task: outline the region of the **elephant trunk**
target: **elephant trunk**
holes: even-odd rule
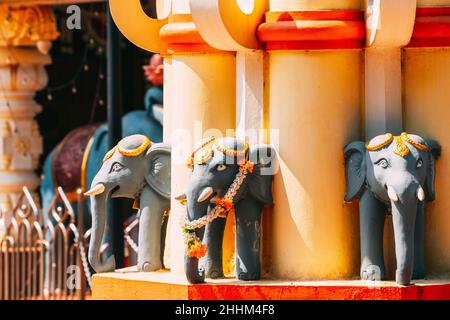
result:
[[[188,220],[191,221],[198,219],[206,215],[208,211],[209,201],[210,198],[213,194],[213,189],[209,187],[201,188],[196,188],[191,185],[187,193],[187,208]],[[197,284],[205,282],[206,273],[205,268],[199,265],[199,259],[194,257],[189,257],[185,252],[185,272],[188,282],[192,284]],[[205,227],[196,230],[196,236],[201,240],[203,240]]]
[[[200,284],[205,282],[205,271],[203,267],[199,267],[199,259],[195,257],[189,257],[186,253],[185,258],[185,271],[186,277],[189,283],[192,284]]]
[[[199,265],[199,259],[195,257],[189,257],[187,254],[187,246],[186,244],[185,261],[185,272],[187,280],[191,284],[197,284],[204,283],[206,274],[205,269]],[[200,229],[196,230],[196,236],[201,240],[203,240],[205,227]],[[193,208],[190,205],[188,200],[188,215],[190,221],[194,220],[195,218],[189,214]],[[205,211],[206,214],[206,208]]]
[[[93,269],[98,273],[109,272],[115,270],[115,260],[113,255],[108,258],[104,264],[100,260],[100,249],[106,225],[106,202],[108,197],[107,193],[103,193],[98,195],[90,195],[92,218],[92,225],[91,234],[88,257],[90,263]]]
[[[420,198],[420,193],[421,188],[415,183],[410,183],[409,185],[397,188],[402,190],[402,192],[394,194],[396,188],[390,187],[393,223],[394,229],[396,259],[397,263],[396,278],[396,282],[401,285],[407,285],[411,282],[414,266],[414,235],[418,202]]]

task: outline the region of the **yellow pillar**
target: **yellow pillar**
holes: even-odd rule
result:
[[[0,5],[0,207],[2,211],[9,212],[22,191],[22,187],[26,186],[32,190],[38,187],[40,181],[33,171],[37,168],[42,150],[42,139],[40,135],[38,125],[34,119],[35,115],[41,111],[41,107],[33,100],[35,92],[44,88],[47,84],[47,74],[44,67],[52,62],[48,53],[51,45],[50,41],[55,39],[58,35],[56,28],[55,19],[50,8],[38,6],[24,7],[11,7],[7,5]]]
[[[405,130],[439,142],[442,147],[442,155],[437,162],[436,200],[428,205],[425,217],[425,245],[426,267],[427,276],[450,274],[450,179],[450,138],[448,127],[450,120],[449,106],[450,96],[449,88],[450,80],[448,76],[450,72],[450,31],[444,35],[438,32],[442,30],[450,30],[449,16],[450,0],[418,0],[418,15],[411,45],[403,51],[404,78],[404,120]],[[427,21],[441,21],[444,25],[435,27]],[[428,13],[422,11],[421,7],[429,8]],[[434,18],[426,18],[429,14],[434,14]]]
[[[266,270],[274,278],[307,280],[347,278],[358,274],[359,262],[358,213],[354,205],[344,203],[345,185],[343,147],[348,143],[361,138],[361,99],[362,53],[364,34],[363,14],[360,10],[360,1],[348,0],[330,1],[284,0],[271,0],[271,11],[266,16],[266,21],[259,29],[260,39],[267,42],[269,57],[266,79],[269,110],[268,124],[271,130],[271,143],[278,149],[280,169],[274,180],[274,213],[267,215],[264,263]],[[282,23],[287,20],[297,20],[297,25]],[[332,10],[314,12],[326,9]]]
[[[219,50],[236,52],[236,76],[233,83],[236,88],[235,112],[236,116],[236,131],[235,136],[241,139],[245,139],[249,144],[264,143],[263,120],[264,108],[263,110],[264,80],[263,74],[264,66],[264,57],[262,44],[257,38],[256,30],[263,20],[264,15],[268,8],[268,0],[243,1],[233,0],[222,0],[210,2],[201,0],[190,0],[190,7],[195,25],[202,38],[211,46]],[[231,213],[227,219],[223,242],[223,254],[224,274],[230,276],[234,276],[235,256],[235,217]]]
[[[138,46],[149,51],[163,54],[165,58],[165,112],[164,127],[164,141],[172,145],[172,169],[171,173],[172,187],[172,197],[166,245],[165,262],[172,272],[179,274],[184,273],[184,237],[181,231],[181,219],[185,218],[186,210],[173,197],[184,193],[189,172],[185,164],[194,144],[203,137],[214,135],[226,135],[228,130],[235,130],[235,53],[215,49],[205,43],[192,20],[190,9],[189,0],[160,1],[158,17],[163,9],[172,8],[168,18],[151,19],[145,14],[139,0],[110,0],[111,13],[121,32],[131,41]]]
[[[231,52],[225,52],[214,49],[205,43],[198,33],[191,17],[189,8],[184,1],[173,1],[173,11],[168,24],[163,27],[160,34],[161,38],[167,42],[171,56],[170,79],[171,83],[165,90],[169,88],[171,119],[169,126],[171,130],[172,158],[172,195],[176,196],[185,192],[189,172],[185,165],[188,157],[192,151],[194,143],[206,136],[223,136],[227,134],[227,130],[234,130],[235,126],[235,55]],[[182,206],[172,196],[171,214],[169,222],[170,234],[170,271],[177,274],[184,273],[184,254],[185,246],[180,224],[186,213],[186,208]]]

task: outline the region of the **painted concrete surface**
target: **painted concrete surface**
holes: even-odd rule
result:
[[[124,300],[163,300],[167,299],[174,300],[421,300],[450,299],[450,279],[443,279],[415,281],[413,286],[400,286],[391,281],[381,282],[367,282],[358,280],[342,281],[284,281],[264,280],[252,282],[244,282],[233,279],[209,280],[207,284],[197,285],[189,285],[184,276],[172,274],[166,271],[147,273],[140,273],[133,267],[111,273],[95,275],[93,279],[93,300],[119,299]]]

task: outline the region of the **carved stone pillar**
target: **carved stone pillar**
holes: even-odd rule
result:
[[[23,7],[13,7],[6,5],[0,5],[0,209],[5,212],[10,211],[23,186],[27,186],[31,191],[39,185],[39,180],[34,171],[37,167],[42,150],[42,139],[40,135],[38,125],[34,119],[35,115],[41,111],[41,106],[34,101],[34,96],[37,91],[46,87],[48,81],[45,66],[51,63],[51,59],[48,53],[51,45],[50,41],[55,39],[58,35],[54,16],[50,8],[41,6]]]

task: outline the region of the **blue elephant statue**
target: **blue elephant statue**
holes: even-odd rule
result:
[[[385,270],[383,252],[383,236],[386,213],[391,209],[394,229],[396,260],[396,283],[403,285],[409,285],[412,279],[421,279],[425,278],[424,255],[424,220],[425,202],[435,200],[435,176],[436,168],[435,163],[440,154],[441,149],[437,142],[424,140],[420,136],[404,133],[397,137],[388,133],[374,138],[366,145],[360,141],[354,142],[346,146],[344,150],[346,161],[346,189],[345,202],[359,199],[360,217],[361,265],[361,278],[365,280],[383,280],[385,276]]]
[[[204,282],[205,277],[214,278],[223,277],[222,254],[222,244],[227,213],[234,209],[236,222],[236,250],[235,269],[238,280],[260,280],[260,256],[261,216],[264,205],[273,205],[272,192],[272,183],[275,170],[275,152],[270,145],[257,145],[250,147],[245,142],[235,138],[224,138],[220,139],[210,138],[200,142],[188,161],[188,165],[193,171],[188,183],[186,194],[176,198],[187,205],[187,218],[183,229],[186,239],[185,270],[188,281],[193,284]]]
[[[43,177],[40,188],[45,224],[48,220],[48,213],[55,198],[57,188],[61,186],[76,209],[76,194],[78,187],[85,191],[91,184],[95,176],[102,166],[102,160],[109,149],[107,124],[95,124],[84,126],[71,131],[64,139],[49,155],[44,162]],[[148,90],[145,99],[145,110],[133,111],[125,115],[122,119],[122,137],[129,136],[135,134],[140,134],[148,137],[154,142],[162,142],[163,136],[162,116],[163,90],[159,85]],[[86,223],[85,228],[89,228],[90,216],[89,202],[86,202],[85,219]],[[105,243],[112,239],[108,228],[105,237]]]
[[[91,188],[85,195],[90,196],[92,217],[92,227],[88,258],[91,265],[96,272],[106,272],[115,270],[114,256],[110,256],[103,264],[100,258],[100,249],[106,225],[106,205],[108,198],[127,198],[135,200],[135,208],[139,208],[139,236],[138,259],[138,270],[145,272],[156,271],[163,266],[162,260],[164,249],[165,229],[167,225],[163,223],[163,217],[170,208],[170,185],[171,151],[168,145],[161,143],[152,143],[145,135],[132,135],[121,140],[116,147],[107,153],[100,168],[91,184]]]

